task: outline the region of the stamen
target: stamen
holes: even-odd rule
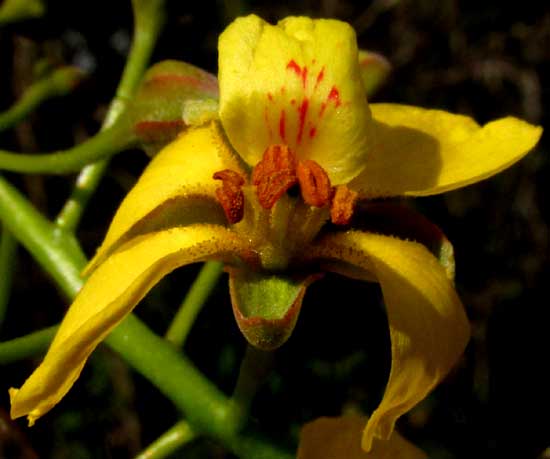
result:
[[[298,163],[296,171],[301,190],[303,200],[310,206],[321,207],[329,203],[332,195],[332,189],[328,175],[322,167],[316,162],[312,160],[305,160]]]
[[[227,219],[230,224],[235,224],[242,220],[244,213],[244,196],[242,188],[246,180],[238,173],[229,169],[226,169],[215,173],[214,172],[213,179],[222,181],[222,187],[216,189],[216,195],[218,200],[222,206]]]
[[[355,203],[359,194],[344,185],[340,185],[336,187],[330,210],[332,224],[341,225],[347,225],[350,221],[355,207]]]
[[[252,175],[252,182],[257,188],[257,194],[260,205],[266,209],[271,209],[280,197],[297,182],[296,171],[296,158],[293,152],[285,145],[271,145],[265,151],[261,161],[254,167]]]

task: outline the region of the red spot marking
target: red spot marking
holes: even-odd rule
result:
[[[309,105],[309,102],[307,98],[305,98],[298,109],[299,117],[299,128],[297,138],[298,145],[301,141],[303,133],[306,118]]]
[[[306,83],[308,70],[305,66],[303,68],[298,65],[295,60],[290,60],[287,65],[286,68],[291,70],[302,80],[302,84],[304,88],[306,87]]]
[[[267,98],[271,101],[273,101],[273,96],[269,91],[267,94]]]
[[[290,60],[288,63],[286,68],[291,70],[295,72],[295,73],[299,78],[302,74],[302,68],[294,61],[296,60]]]
[[[290,105],[295,105],[296,101],[295,99],[291,99],[290,103],[292,104]]]
[[[285,113],[284,108],[281,112],[279,122],[279,134],[282,140],[285,142]]]
[[[340,95],[339,90],[335,87],[337,86],[333,86],[330,91],[325,102],[322,103],[320,109],[319,113],[319,117],[322,117],[326,109],[329,102],[333,102],[335,107],[339,107],[341,104]]]
[[[286,89],[283,85],[280,89],[281,94],[284,94]]]
[[[340,94],[338,90],[335,86],[333,86],[327,98],[328,101],[333,101],[335,105],[335,107],[337,107],[341,105]]]
[[[324,66],[318,74],[316,80],[315,87],[314,85],[314,90],[316,90],[319,84],[320,84],[324,77],[324,71],[325,69]]]
[[[309,137],[311,138],[315,137],[315,136],[317,132],[316,127],[311,127],[309,131]]]

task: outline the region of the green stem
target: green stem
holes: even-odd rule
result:
[[[86,259],[73,235],[60,230],[41,215],[27,199],[0,175],[0,216],[6,229],[12,233],[19,241],[23,245],[32,253],[34,257],[54,279],[56,283],[67,296],[71,299],[78,291],[83,283],[79,273],[86,263]]]
[[[111,104],[101,130],[106,130],[118,121],[125,112],[128,102],[136,91],[148,64],[164,19],[163,6],[164,0],[153,3],[155,9],[151,11],[143,8],[141,4],[134,2],[134,18],[135,24],[132,45],[121,79],[117,88],[116,95]],[[108,166],[108,160],[87,165],[80,173],[76,181],[75,187],[56,220],[56,224],[61,228],[71,232],[75,231],[82,217],[84,211],[91,197],[97,188]]]
[[[233,401],[227,399],[216,387],[198,371],[190,361],[162,338],[156,335],[131,313],[110,334],[105,342],[136,370],[148,379],[185,414],[194,429],[218,439],[236,454],[246,459],[290,459],[292,455],[258,437],[238,433],[241,424],[239,411]],[[74,239],[64,231],[59,231],[48,221],[13,187],[0,177],[0,217],[8,230],[12,232],[56,282],[59,287],[68,297],[73,298],[84,284],[79,274],[86,261]]]
[[[0,364],[8,364],[26,358],[39,356],[43,354],[53,339],[59,326],[55,325],[29,334],[24,336],[0,343]]]
[[[248,344],[241,365],[237,382],[232,398],[236,405],[238,413],[237,422],[244,424],[247,418],[253,400],[258,390],[265,381],[272,369],[274,353],[260,350]]]
[[[0,113],[0,132],[17,124],[33,111],[41,104],[45,101],[53,97],[66,95],[74,89],[83,76],[82,72],[73,67],[63,67],[53,71],[45,77],[28,87],[19,100],[14,105],[4,112]]]
[[[112,155],[124,149],[129,148],[137,142],[126,123],[114,124],[110,129],[101,132],[80,144],[68,149],[45,154],[23,154],[4,150],[0,150],[0,169],[25,173],[38,173],[63,174],[77,171],[86,165]]]
[[[137,456],[134,459],[162,459],[196,438],[196,435],[187,421],[180,421],[164,433]]]
[[[15,255],[17,247],[16,239],[4,227],[0,226],[0,327],[2,325],[5,315],[9,299],[15,266]]]
[[[196,318],[220,277],[223,271],[223,264],[218,262],[211,261],[204,264],[191,287],[188,291],[165,336],[167,340],[179,348],[183,346]]]
[[[126,63],[121,80],[117,89],[116,97],[126,101],[132,97],[140,84],[142,76],[146,69],[159,34],[165,19],[165,15],[164,8],[165,0],[132,0],[134,15],[134,32],[131,50]]]
[[[77,178],[71,194],[54,222],[58,227],[68,232],[74,233],[78,226],[88,203],[95,192],[107,168],[109,161],[103,160],[86,166],[82,169]]]

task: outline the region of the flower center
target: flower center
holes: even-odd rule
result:
[[[217,199],[223,208],[228,221],[238,231],[245,235],[257,249],[265,269],[277,270],[286,268],[292,255],[305,247],[318,233],[322,227],[329,219],[336,225],[347,225],[352,217],[357,194],[344,185],[332,187],[327,173],[320,164],[310,159],[299,160],[294,153],[286,144],[271,145],[266,149],[260,162],[254,167],[249,181],[239,173],[228,169],[216,172],[212,178],[222,181],[222,186],[216,190]],[[291,191],[299,187],[300,196],[295,196]]]

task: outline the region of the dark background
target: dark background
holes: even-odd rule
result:
[[[473,336],[462,361],[442,385],[398,424],[401,431],[435,458],[546,458],[550,456],[550,406],[548,314],[550,193],[548,138],[544,135],[537,149],[513,168],[488,181],[440,196],[417,199],[413,205],[443,229],[456,248],[457,288],[472,322]],[[215,73],[217,36],[236,15],[255,12],[271,22],[290,14],[340,18],[356,27],[360,47],[384,54],[393,65],[392,76],[372,100],[413,104],[469,114],[481,123],[510,114],[544,126],[548,124],[550,61],[550,9],[544,1],[348,1],[242,2],[237,0],[190,2],[169,1],[169,17],[152,60],[183,59]],[[253,405],[253,415],[261,428],[283,443],[293,443],[302,424],[320,415],[336,415],[351,407],[370,412],[378,403],[389,367],[387,326],[378,288],[330,275],[309,289],[295,334],[277,354],[275,371]],[[8,107],[32,79],[32,69],[40,58],[79,65],[89,72],[89,78],[73,95],[46,103],[17,129],[0,134],[1,147],[21,151],[46,151],[69,146],[96,132],[117,84],[131,38],[130,1],[97,1],[50,2],[47,17],[0,29],[0,110]],[[0,458],[131,458],[178,419],[178,413],[146,380],[135,374],[103,345],[93,356],[70,394],[31,430],[21,421],[9,422],[7,388],[22,383],[39,361],[28,360],[0,368]],[[199,317],[185,349],[197,366],[227,392],[231,392],[245,345],[230,312],[227,283],[224,278]],[[53,285],[22,248],[18,253],[14,288],[6,320],[0,326],[0,340],[6,340],[58,322],[67,306]],[[114,211],[148,160],[139,150],[119,154],[90,205],[78,234],[88,254],[99,244]],[[186,267],[166,278],[136,310],[158,334],[164,332],[197,267]],[[7,174],[43,212],[54,218],[71,188],[74,177],[22,176]],[[179,453],[187,458],[230,456],[209,440],[198,440]]]

